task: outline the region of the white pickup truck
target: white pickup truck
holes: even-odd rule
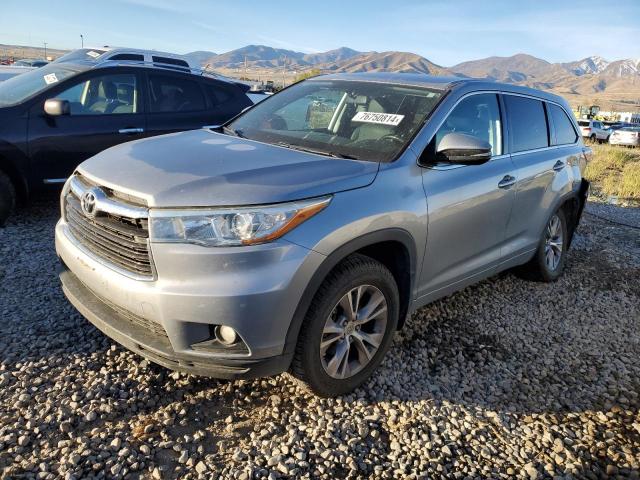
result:
[[[607,142],[611,133],[609,130],[604,129],[604,125],[600,121],[592,120],[578,120],[578,124],[580,128],[582,137],[589,139],[594,142],[597,141],[600,143]]]

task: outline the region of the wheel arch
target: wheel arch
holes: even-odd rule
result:
[[[323,281],[337,265],[352,254],[359,253],[379,261],[387,267],[395,277],[400,293],[400,312],[398,328],[401,328],[410,309],[412,294],[416,273],[416,245],[410,233],[403,229],[393,228],[372,232],[351,240],[333,251],[322,263],[316,271],[305,289],[288,329],[285,344],[285,353],[292,353],[295,348],[299,332],[311,302]]]
[[[557,210],[562,209],[568,221],[567,227],[569,231],[568,247],[570,247],[575,231],[578,226],[587,200],[590,184],[586,179],[582,179],[580,186],[563,196],[559,198],[553,209],[554,213]]]
[[[0,153],[0,172],[1,172],[8,176],[16,191],[17,201],[24,203],[27,199],[29,195],[29,190],[27,181],[24,175],[20,171],[9,159],[6,155]]]

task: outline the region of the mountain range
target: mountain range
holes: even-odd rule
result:
[[[598,56],[593,56],[572,62],[554,63],[526,54],[518,54],[507,57],[494,56],[460,63],[449,67],[441,66],[415,53],[395,51],[381,52],[361,52],[345,47],[319,53],[306,53],[260,45],[250,45],[221,54],[210,52],[193,52],[186,55],[193,60],[226,74],[244,74],[250,77],[258,73],[264,78],[284,72],[303,72],[314,68],[324,73],[339,72],[368,72],[375,71],[410,72],[483,78],[549,90],[564,96],[575,104],[597,102],[605,109],[637,108],[640,103],[640,59],[625,59],[610,61]]]
[[[345,47],[318,53],[307,53],[261,45],[249,45],[222,54],[204,50],[185,54],[193,63],[208,67],[225,75],[247,77],[254,79],[290,83],[299,75],[316,69],[322,73],[343,72],[371,72],[375,71],[414,72],[438,75],[485,78],[547,90],[565,97],[575,106],[597,104],[604,110],[640,110],[640,58],[608,60],[598,56],[592,56],[571,62],[554,63],[523,53],[505,57],[494,56],[465,62],[450,66],[441,66],[418,54],[400,51],[364,52]],[[43,57],[43,48],[11,45],[0,45],[0,56],[4,55],[18,57]],[[57,57],[67,52],[62,50],[48,49],[48,54]]]

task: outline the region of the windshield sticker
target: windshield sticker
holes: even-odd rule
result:
[[[59,82],[55,73],[50,73],[52,74],[48,74],[43,77],[44,80],[47,85],[53,84]]]
[[[96,52],[92,50],[86,53],[87,55],[93,58],[96,58],[100,56],[100,53]]]
[[[391,114],[370,112],[366,112],[362,111],[357,113],[352,119],[353,122],[359,122],[372,123],[386,125],[396,126],[404,119],[404,115]]]

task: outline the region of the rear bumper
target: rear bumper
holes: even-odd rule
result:
[[[226,379],[251,378],[278,374],[288,369],[293,354],[285,354],[261,359],[239,358],[214,358],[177,353],[173,349],[167,337],[133,323],[123,314],[109,305],[89,289],[62,262],[59,275],[65,295],[81,314],[106,335],[130,350],[156,363],[173,370],[183,371],[194,374]]]
[[[609,140],[610,145],[632,146],[636,147],[640,146],[640,138],[634,139],[622,139],[616,138],[612,136]]]

